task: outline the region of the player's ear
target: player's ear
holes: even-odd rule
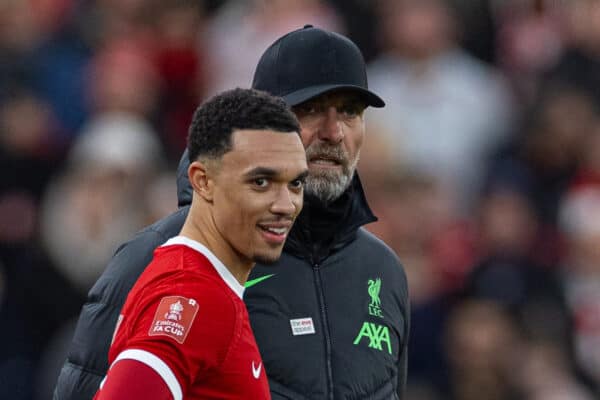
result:
[[[197,161],[193,161],[188,168],[188,177],[194,191],[196,193],[201,197],[208,202],[212,202],[213,196],[214,181],[211,177],[210,170],[208,163]]]

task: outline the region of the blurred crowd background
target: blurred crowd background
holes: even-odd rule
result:
[[[278,37],[307,23],[346,34],[358,44],[368,61],[370,86],[387,101],[387,108],[367,111],[367,135],[359,169],[370,202],[380,221],[368,226],[398,253],[408,273],[412,306],[408,400],[588,400],[600,397],[600,0],[1,0],[0,9],[0,399],[49,399],[86,294],[119,244],[139,229],[176,209],[175,169],[182,152],[192,111],[206,97],[233,86],[248,87],[260,54]]]

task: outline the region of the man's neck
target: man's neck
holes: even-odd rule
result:
[[[217,229],[213,226],[195,223],[189,214],[180,233],[181,236],[187,237],[200,243],[208,248],[224,265],[242,286],[246,283],[250,272],[255,263],[252,261],[240,257],[218,233]]]

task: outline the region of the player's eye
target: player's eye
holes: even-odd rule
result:
[[[294,189],[299,189],[303,188],[305,179],[296,179],[290,182],[290,187]]]
[[[265,178],[255,178],[253,182],[255,186],[259,187],[260,188],[266,188],[268,185],[269,181]]]

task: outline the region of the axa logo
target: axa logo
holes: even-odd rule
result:
[[[387,326],[377,324],[369,322],[364,322],[359,333],[352,344],[356,345],[360,344],[363,339],[368,339],[368,348],[373,348],[381,351],[384,349],[383,344],[390,355],[392,352],[392,348],[389,330]]]
[[[379,295],[381,288],[381,281],[380,277],[375,279],[368,279],[368,293],[371,299],[370,304],[369,302],[368,308],[369,314],[378,317],[383,318],[383,315],[381,307],[381,301]]]
[[[387,326],[371,322],[365,321],[360,330],[353,343],[355,346],[366,340],[368,341],[368,347],[382,351],[387,350],[389,354],[392,354],[392,348],[389,330]],[[368,312],[371,316],[375,316],[384,319],[381,304],[380,294],[382,283],[381,279],[378,276],[377,278],[368,280],[367,282],[370,301],[368,305]]]

